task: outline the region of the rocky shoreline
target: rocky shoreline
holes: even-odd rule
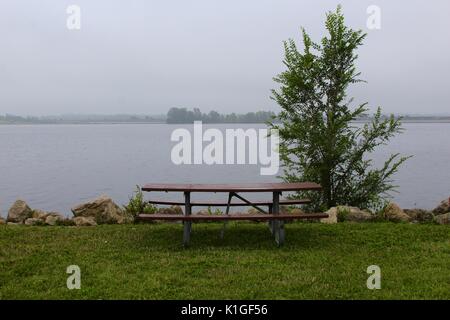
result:
[[[68,218],[57,212],[48,212],[38,209],[31,209],[25,201],[20,199],[15,202],[8,211],[8,215],[6,219],[0,218],[0,224],[14,225],[18,225],[22,224],[26,225],[43,226],[47,225],[52,226],[58,225],[67,226],[94,226],[98,224],[120,224],[133,222],[133,218],[122,208],[117,205],[110,197],[103,195],[93,200],[77,205],[71,209],[73,216],[72,218]]]
[[[109,196],[103,195],[95,199],[78,205],[71,209],[73,216],[72,218],[68,218],[57,212],[48,212],[38,209],[31,209],[24,200],[17,200],[10,208],[6,219],[0,217],[0,225],[56,226],[95,226],[99,224],[121,224],[134,222],[134,217],[128,213],[125,209],[119,206]],[[380,213],[374,213],[354,207],[346,206],[339,206],[331,208],[326,212],[330,217],[320,220],[320,222],[330,224],[342,222],[365,222],[388,221],[393,222],[450,224],[450,196],[449,199],[443,200],[437,207],[432,210],[418,209],[403,209],[394,203],[389,203]],[[183,212],[180,206],[158,208],[157,213],[164,214],[182,214]],[[287,207],[281,207],[282,213],[302,213],[302,209]],[[218,214],[218,212],[212,212],[208,210],[201,210],[196,214]],[[251,208],[247,213],[254,213],[255,209]]]
[[[450,198],[447,200],[443,200],[437,207],[432,210],[418,209],[403,209],[394,203],[389,203],[382,211],[377,214],[375,214],[367,210],[360,210],[359,208],[347,206],[341,206],[330,208],[326,213],[330,216],[325,219],[321,219],[321,222],[326,223],[336,223],[345,221],[354,222],[386,221],[393,222],[418,223],[427,223],[450,224]]]

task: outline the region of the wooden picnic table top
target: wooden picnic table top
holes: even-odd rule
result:
[[[156,183],[147,184],[142,187],[142,191],[165,191],[194,192],[272,192],[295,191],[317,190],[321,190],[321,186],[319,184],[311,182],[301,182],[299,183],[248,183],[240,184],[242,183],[228,184],[189,184],[167,183],[166,184]]]

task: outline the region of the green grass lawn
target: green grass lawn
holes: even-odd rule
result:
[[[96,227],[50,227],[0,226],[0,299],[233,299],[406,299],[415,298],[450,299],[450,230],[449,226],[378,223],[324,225],[317,223],[296,223],[287,225],[286,244],[281,248],[277,248],[265,224],[243,223],[230,223],[224,239],[219,239],[220,224],[194,224],[190,247],[186,250],[181,246],[182,228],[177,224],[105,225]],[[69,290],[66,286],[66,267],[77,264],[81,269],[81,290]],[[366,270],[369,265],[380,265],[382,281],[380,290],[369,290],[366,286],[367,275]]]

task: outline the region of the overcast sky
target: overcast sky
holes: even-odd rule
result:
[[[324,34],[323,24],[326,12],[335,9],[338,3],[342,4],[347,24],[354,28],[362,29],[368,33],[365,45],[360,49],[358,65],[367,84],[359,84],[350,91],[357,102],[368,101],[371,106],[382,106],[385,112],[429,114],[433,113],[450,114],[450,0],[420,1],[374,1],[224,0],[133,0],[127,1],[115,0],[39,0],[0,0],[0,114],[40,115],[76,113],[102,114],[125,113],[153,114],[166,113],[169,107],[199,107],[205,112],[213,109],[224,113],[279,109],[270,98],[270,89],[277,87],[271,78],[283,70],[282,41],[292,37],[299,42],[301,25],[316,39]],[[77,4],[81,10],[81,30],[69,30],[66,26],[67,6]],[[368,30],[366,26],[368,5],[379,5],[381,12],[381,30]]]

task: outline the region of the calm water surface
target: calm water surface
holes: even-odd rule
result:
[[[188,165],[177,166],[171,162],[170,151],[174,143],[170,141],[170,134],[179,126],[162,124],[98,124],[94,125],[0,125],[0,215],[5,216],[10,205],[18,198],[24,199],[34,208],[59,211],[68,215],[72,206],[102,194],[107,194],[120,204],[126,203],[136,185],[142,185],[149,182],[231,183],[240,182],[268,182],[278,180],[273,176],[260,176],[258,165]],[[394,200],[404,207],[415,207],[432,208],[441,200],[450,195],[450,123],[404,123],[405,132],[394,139],[390,145],[383,147],[372,155],[376,164],[381,164],[388,154],[399,152],[406,155],[415,155],[401,169],[395,178],[399,193],[394,195]],[[222,130],[229,128],[238,128],[263,127],[263,125],[222,125],[213,125]],[[175,199],[177,195],[161,194],[164,198]]]

